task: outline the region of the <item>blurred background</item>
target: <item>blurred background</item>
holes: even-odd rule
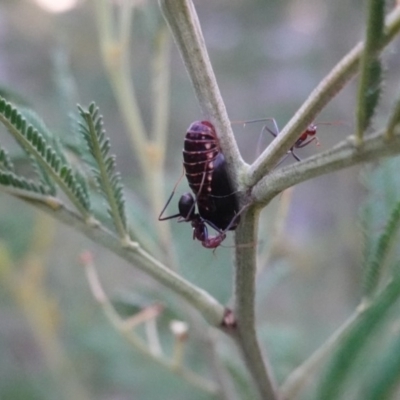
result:
[[[144,358],[113,330],[92,297],[79,260],[82,251],[91,249],[102,281],[109,296],[130,303],[133,308],[159,301],[167,305],[167,311],[160,320],[160,328],[167,338],[170,318],[185,318],[174,310],[173,303],[180,300],[163,293],[152,281],[127,264],[74,231],[0,192],[0,233],[2,260],[0,299],[0,399],[143,399],[207,399],[206,395]],[[360,179],[360,168],[356,167],[299,184],[289,195],[278,196],[265,210],[260,225],[259,247],[261,252],[257,302],[260,339],[271,360],[280,381],[318,347],[350,314],[359,301],[361,246],[359,213],[366,191]],[[359,1],[294,0],[290,1],[198,0],[196,6],[213,66],[231,121],[273,117],[282,128],[318,83],[345,54],[362,38],[363,12]],[[33,107],[53,132],[68,138],[68,114],[75,111],[75,104],[88,105],[93,99],[99,105],[124,182],[128,188],[127,198],[133,214],[142,213],[141,229],[151,235],[159,222],[146,220],[146,204],[124,126],[100,56],[93,2],[80,0],[0,0],[0,88]],[[214,254],[191,240],[190,226],[171,222],[182,274],[224,303],[230,302],[232,284],[231,247],[219,248]],[[183,135],[191,122],[201,118],[195,96],[177,49],[171,45],[171,102],[167,159],[165,168],[166,200],[181,172]],[[161,19],[156,1],[141,1],[133,19],[132,53],[132,75],[145,124],[150,125],[152,109],[149,69],[153,28]],[[326,150],[353,132],[356,85],[354,80],[328,105],[315,122],[333,123],[318,128],[319,147],[312,144],[296,153],[302,158]],[[378,128],[388,115],[388,107],[398,89],[399,48],[392,46],[383,53],[387,67],[386,86],[375,123]],[[255,160],[262,124],[237,125],[233,129],[246,162]],[[274,232],[274,218],[288,197],[289,201],[283,231],[273,257],[267,254]],[[188,362],[200,372],[204,366],[194,345],[189,349]],[[229,345],[223,342],[218,350],[225,362],[240,365],[238,360],[229,360]],[[19,154],[17,148],[2,128],[0,141]],[[264,133],[261,143],[264,148],[273,138]],[[295,162],[289,156],[284,163]],[[177,193],[186,189],[183,183]]]

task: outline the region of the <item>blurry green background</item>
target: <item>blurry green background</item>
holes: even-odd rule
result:
[[[93,251],[101,279],[109,295],[132,299],[134,303],[149,304],[157,300],[167,303],[171,310],[176,299],[162,293],[157,285],[133,268],[72,230],[53,221],[0,192],[0,240],[10,253],[10,270],[1,270],[0,303],[0,399],[118,399],[207,399],[205,395],[143,358],[110,327],[91,295],[79,259],[79,254],[88,248]],[[274,117],[282,128],[323,76],[362,38],[363,12],[359,1],[296,0],[292,1],[199,0],[195,2],[212,62],[231,120]],[[303,183],[295,188],[285,227],[284,257],[278,258],[258,276],[258,317],[261,342],[270,355],[279,381],[309,355],[351,312],[359,300],[361,243],[358,215],[364,192],[359,177],[359,168],[353,168]],[[129,190],[126,196],[135,209],[145,210],[135,164],[121,119],[100,58],[92,2],[79,2],[76,7],[63,13],[49,13],[32,0],[0,0],[0,87],[18,92],[41,115],[52,131],[68,136],[68,115],[78,102],[86,106],[94,99],[99,106],[124,180]],[[172,223],[184,276],[207,290],[221,302],[229,302],[232,287],[231,248],[219,248],[214,254],[191,240],[189,225]],[[166,172],[167,188],[172,188],[181,171],[181,151],[184,132],[191,122],[201,118],[193,90],[177,50],[172,46],[171,104]],[[152,24],[160,17],[156,1],[144,2],[134,16],[132,52],[133,77],[145,123],[151,122],[151,101],[149,69]],[[356,87],[353,81],[323,112],[316,121],[335,123],[319,128],[320,147],[312,145],[298,151],[300,158],[323,151],[352,133]],[[254,161],[261,125],[234,126],[236,139],[247,162]],[[376,125],[388,114],[387,108],[398,87],[396,68],[389,68],[386,87]],[[281,200],[280,196],[265,210],[260,229],[260,249],[268,246],[273,218]],[[203,368],[197,348],[190,347],[188,360],[199,372]],[[391,46],[384,57],[388,66],[398,65],[400,56]],[[161,318],[161,328],[164,332],[170,318],[183,318],[172,311]],[[142,229],[152,231],[158,222],[144,219]],[[0,141],[14,147],[2,127]],[[227,349],[220,347],[221,358],[228,359]],[[263,136],[264,147],[272,138]],[[177,192],[186,190],[182,184]]]

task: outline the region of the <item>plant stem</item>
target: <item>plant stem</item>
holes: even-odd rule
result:
[[[377,105],[382,88],[382,64],[379,58],[379,50],[382,46],[381,43],[384,36],[384,21],[385,3],[380,0],[367,0],[366,5],[367,12],[364,49],[360,59],[360,70],[356,116],[356,136],[357,144],[361,145],[364,134],[370,125]]]
[[[176,366],[173,359],[168,360],[160,354],[153,353],[151,349],[120,316],[105,293],[102,287],[93,263],[89,261],[84,263],[85,268],[88,281],[95,299],[99,302],[103,309],[103,311],[110,323],[133,347],[148,358],[175,374],[181,377],[190,384],[199,389],[213,395],[217,394],[217,386],[212,382],[199,375],[187,367],[180,366]]]
[[[162,155],[165,156],[165,150],[167,145],[170,105],[170,71],[171,67],[170,58],[171,43],[170,34],[167,27],[163,25],[157,31],[155,39],[154,54],[152,60],[152,96],[153,112],[151,137],[160,149],[163,149]]]
[[[198,18],[192,2],[188,0],[160,0],[161,7],[173,34],[190,77],[204,117],[209,118],[215,125],[223,153],[230,169],[230,175],[237,183],[246,165],[242,159],[237,147],[231,128],[230,123],[215,77],[208,55]],[[245,262],[248,250],[244,250],[239,245],[237,253],[237,259],[238,267],[236,283],[236,294],[237,298],[236,309],[238,321],[238,330],[233,335],[243,354],[244,358],[262,399],[276,399],[274,388],[261,354],[255,333],[254,316],[254,300],[255,256],[254,247],[250,251],[252,257]],[[248,212],[238,230],[236,242],[252,241],[255,237],[256,215],[247,217],[252,214]],[[247,272],[242,263],[252,262],[251,270]],[[250,236],[246,236],[249,230],[253,233]],[[246,232],[244,236],[239,233]]]
[[[100,45],[104,64],[120,111],[127,130],[132,149],[140,166],[151,212],[151,221],[157,221],[158,215],[163,206],[164,190],[163,170],[166,146],[161,143],[161,130],[157,131],[159,142],[150,140],[145,128],[131,76],[130,53],[130,38],[134,4],[127,0],[120,5],[119,26],[115,27],[112,18],[112,9],[107,1],[94,1],[97,17]],[[158,236],[168,260],[168,265],[172,268],[177,264],[175,255],[173,251],[169,224],[161,224],[157,230]],[[167,103],[164,103],[164,110],[156,109],[158,124],[168,125],[168,112],[166,112]],[[169,86],[164,81],[170,77],[165,74],[159,78],[164,80],[159,86],[160,91],[165,89],[166,93],[158,93],[163,100],[169,97]],[[168,62],[168,58],[164,53],[159,62]],[[158,68],[168,71],[169,67],[165,65],[159,65]],[[164,45],[168,50],[168,43],[164,40]],[[167,50],[161,48],[160,52]],[[162,122],[161,118],[166,118]]]
[[[245,168],[245,164],[239,152],[231,127],[229,118],[220,92],[217,83],[208,54],[198,18],[193,4],[191,0],[159,0],[161,8],[168,23],[171,29],[194,88],[200,107],[203,117],[209,119],[215,125],[220,144],[229,167],[230,176],[237,182],[240,172]]]
[[[127,261],[132,265],[143,271],[154,279],[185,299],[191,305],[200,312],[209,324],[220,329],[225,313],[225,307],[209,294],[191,283],[169,269],[159,261],[153,257],[136,243],[132,243],[131,247],[122,247],[120,239],[105,227],[100,224],[94,225],[87,224],[78,214],[69,209],[62,203],[58,201],[56,209],[48,206],[48,195],[41,198],[36,192],[32,198],[29,192],[24,193],[20,190],[14,192],[11,188],[7,188],[6,192],[15,196],[41,210],[67,225],[84,234],[85,236],[116,254]],[[2,191],[4,187],[0,185]]]
[[[366,136],[363,141],[363,146],[359,148],[355,145],[354,141],[351,137],[341,142],[332,148],[324,152],[289,166],[274,171],[259,181],[252,190],[251,194],[253,199],[262,207],[269,203],[269,201],[284,189],[315,177],[352,166],[361,163],[376,160],[379,158],[400,153],[400,131],[388,143],[385,137],[385,132],[381,132],[377,134]]]
[[[234,333],[234,338],[241,351],[248,369],[258,390],[260,399],[267,399],[272,400],[278,398],[276,385],[272,376],[271,370],[266,358],[263,358],[256,334],[255,325],[255,289],[257,224],[259,216],[259,211],[254,208],[249,208],[246,212],[237,230],[235,241],[235,258],[236,264],[235,287],[235,305],[234,312],[237,322],[237,329]]]
[[[342,59],[313,91],[293,117],[256,161],[251,166],[249,170],[246,185],[251,187],[263,177],[271,171],[290,148],[299,136],[315,118],[316,116],[350,79],[354,77],[357,73],[360,59],[364,49],[363,43],[359,43]],[[400,31],[400,7],[396,7],[386,20],[385,31],[385,37],[382,43],[381,51],[393,38]]]

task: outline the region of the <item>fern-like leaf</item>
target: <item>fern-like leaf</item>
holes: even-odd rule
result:
[[[4,169],[4,170],[13,172],[14,170],[14,166],[10,158],[8,153],[5,149],[0,146],[0,168]]]
[[[363,287],[365,296],[370,297],[377,287],[382,273],[383,267],[387,258],[391,246],[395,241],[400,225],[400,200],[393,209],[383,232],[379,237],[375,252],[366,266],[363,278]]]
[[[393,109],[392,110],[387,126],[387,134],[386,134],[388,138],[391,138],[395,132],[395,129],[400,126],[400,95]]]
[[[50,146],[41,133],[25,120],[18,110],[5,100],[0,97],[0,121],[9,131],[24,150],[37,161],[41,168],[43,168],[52,180],[60,187],[70,200],[86,218],[90,218],[90,200],[87,191],[79,184],[71,167],[64,158],[60,157],[57,150]]]
[[[400,156],[389,159],[382,160],[378,165],[369,165],[364,167],[361,174],[362,182],[366,189],[368,194],[360,210],[360,222],[364,236],[364,241],[363,246],[364,250],[363,265],[368,267],[376,257],[377,244],[379,239],[378,233],[382,232],[385,223],[391,219],[391,215],[400,200],[400,180],[398,172],[400,167]],[[396,246],[391,248],[390,256],[390,260],[386,260],[386,265],[396,259],[400,259],[400,249]],[[364,275],[364,283],[369,280]]]
[[[127,227],[127,221],[125,207],[125,202],[120,175],[116,170],[115,156],[109,154],[110,146],[110,141],[105,135],[105,131],[103,127],[103,121],[98,108],[93,102],[86,111],[82,107],[78,106],[79,112],[84,121],[80,126],[80,131],[95,162],[92,167],[96,182],[99,190],[108,203],[109,207],[108,212],[112,219],[119,235],[123,239],[128,238]]]
[[[384,12],[385,2],[381,0],[368,0],[368,12],[366,38],[364,52],[361,61],[360,80],[358,94],[357,125],[357,136],[361,139],[365,130],[369,127],[375,110],[379,100],[381,90],[382,70],[382,65],[377,55],[384,38]]]
[[[27,180],[26,178],[16,175],[13,171],[7,171],[0,169],[0,184],[7,187],[12,187],[16,189],[24,190],[30,192],[39,193],[37,194],[47,195],[51,194],[48,189],[48,188],[40,184],[35,183],[31,180]]]
[[[320,383],[315,399],[333,400],[337,400],[342,392],[347,382],[347,378],[351,370],[354,366],[358,356],[365,347],[372,335],[383,322],[389,312],[400,296],[400,274],[396,273],[392,280],[374,299],[372,304],[365,310],[351,330],[347,334],[339,345],[323,378]]]

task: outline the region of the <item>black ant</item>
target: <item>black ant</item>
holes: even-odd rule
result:
[[[172,199],[176,189],[177,183],[170,196],[158,219],[162,221],[178,217],[178,222],[191,222],[193,229],[193,239],[199,240],[205,248],[217,248],[226,237],[226,231],[236,229],[240,221],[240,215],[244,208],[238,211],[238,200],[227,173],[225,159],[221,151],[218,138],[213,125],[208,121],[196,121],[190,125],[185,137],[183,153],[185,173],[189,184],[194,193],[195,199],[191,193],[186,193],[181,196],[178,205],[179,213],[168,217],[161,217]],[[219,233],[214,236],[208,236],[207,224]],[[198,213],[194,210],[197,203]]]

